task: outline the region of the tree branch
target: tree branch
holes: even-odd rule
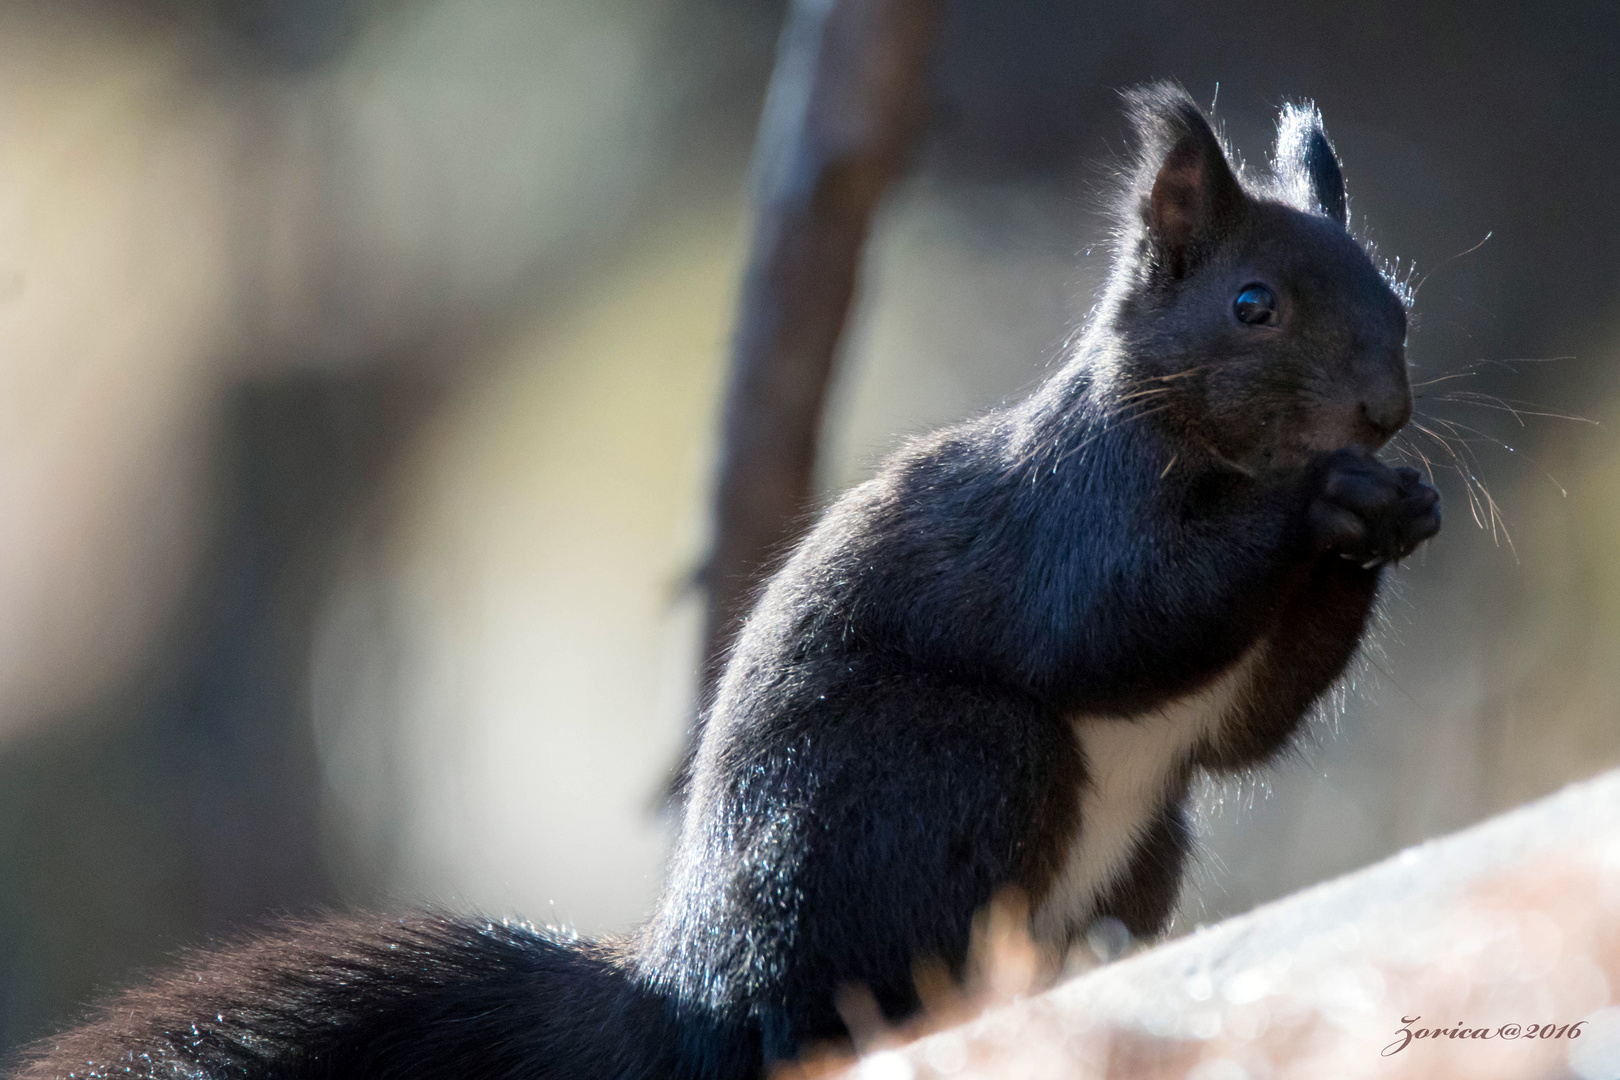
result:
[[[927,69],[939,19],[939,0],[795,0],[779,49],[752,164],[756,225],[742,291],[726,402],[713,515],[713,546],[703,574],[707,588],[702,699],[708,702],[723,666],[727,646],[773,558],[794,538],[811,503],[811,482],[826,392],[852,296],[872,213],[885,190],[901,170],[914,141],[927,95]],[[695,729],[671,790],[678,796],[685,783],[698,733]]]

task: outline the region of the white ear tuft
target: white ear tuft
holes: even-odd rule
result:
[[[1286,105],[1279,116],[1274,167],[1282,199],[1304,212],[1322,214],[1348,227],[1348,207],[1343,176],[1337,157],[1325,133],[1320,114],[1314,104]]]

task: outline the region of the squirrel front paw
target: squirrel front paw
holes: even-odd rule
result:
[[[1321,489],[1308,509],[1308,522],[1317,551],[1333,551],[1368,568],[1402,559],[1439,531],[1441,521],[1438,491],[1422,482],[1418,472],[1408,467],[1391,468],[1361,449],[1341,449],[1327,456],[1321,474]]]

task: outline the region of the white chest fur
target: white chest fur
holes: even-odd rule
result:
[[[1100,899],[1126,871],[1138,844],[1162,808],[1165,799],[1186,768],[1194,750],[1205,737],[1214,737],[1248,686],[1259,649],[1257,645],[1207,686],[1150,713],[1128,718],[1086,715],[1073,718],[1073,729],[1086,763],[1087,777],[1081,792],[1078,828],[1071,839],[1064,866],[1052,890],[1032,915],[1032,932],[1037,940],[1059,947],[1066,942],[1071,932],[1089,922]]]

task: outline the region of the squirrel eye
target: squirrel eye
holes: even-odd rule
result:
[[[1234,300],[1233,311],[1239,321],[1248,325],[1273,326],[1279,322],[1276,298],[1272,290],[1263,285],[1257,283],[1245,286]]]

